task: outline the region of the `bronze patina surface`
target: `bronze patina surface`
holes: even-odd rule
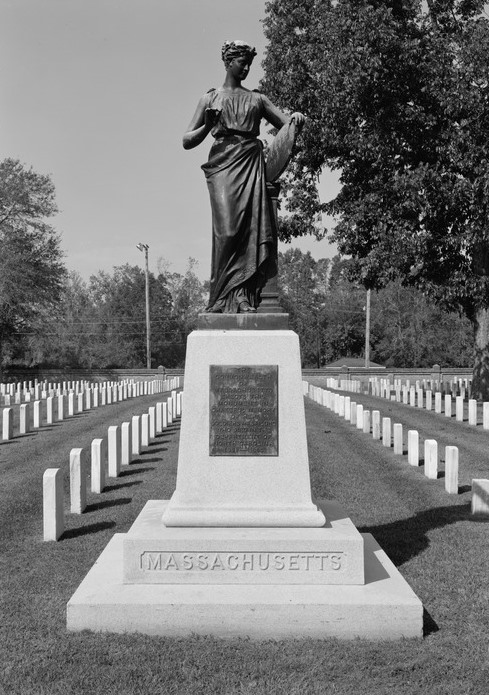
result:
[[[278,365],[232,366],[210,365],[210,425],[209,452],[210,456],[278,456],[279,451],[278,430]]]

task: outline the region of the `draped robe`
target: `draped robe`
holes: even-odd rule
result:
[[[273,265],[272,258],[274,239],[274,220],[266,190],[265,167],[262,142],[258,139],[260,123],[264,110],[262,98],[259,93],[246,90],[226,91],[212,90],[206,94],[205,108],[219,109],[221,113],[219,120],[212,130],[212,135],[215,139],[207,162],[202,167],[206,177],[210,197],[212,214],[212,260],[209,303],[206,311],[237,312],[240,302],[247,300],[255,309],[260,301],[260,292],[272,272]]]

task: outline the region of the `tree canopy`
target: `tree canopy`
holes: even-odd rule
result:
[[[66,271],[64,264],[59,235],[45,220],[57,212],[54,186],[49,176],[37,174],[32,168],[28,169],[17,160],[7,159],[0,162],[0,367],[7,358],[12,358],[22,343],[22,335],[28,331],[34,321],[49,307],[53,306],[60,296]]]
[[[351,272],[365,287],[380,288],[398,277],[403,284],[415,286],[447,308],[462,310],[480,328],[489,305],[489,231],[487,223],[489,207],[489,19],[482,14],[484,3],[476,0],[430,0],[427,5],[417,0],[274,0],[266,5],[265,32],[269,42],[264,64],[266,75],[262,88],[283,108],[302,110],[308,117],[292,171],[287,203],[290,214],[286,229],[288,235],[314,230],[317,212],[324,212],[338,219],[332,235],[342,253],[352,257]],[[325,166],[339,171],[341,190],[333,200],[322,202],[317,196],[316,181]],[[489,334],[479,335],[480,359],[487,359]]]

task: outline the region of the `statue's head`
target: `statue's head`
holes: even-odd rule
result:
[[[226,68],[228,68],[232,61],[237,58],[246,57],[250,65],[257,53],[254,47],[243,41],[236,40],[234,41],[226,41],[223,46],[221,52],[221,56]]]

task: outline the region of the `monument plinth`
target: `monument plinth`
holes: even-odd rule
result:
[[[324,515],[311,500],[311,496],[298,337],[293,331],[217,330],[190,333],[187,344],[185,403],[185,414],[182,418],[176,489],[163,518],[165,526],[265,527],[270,526],[319,527],[325,524]]]

